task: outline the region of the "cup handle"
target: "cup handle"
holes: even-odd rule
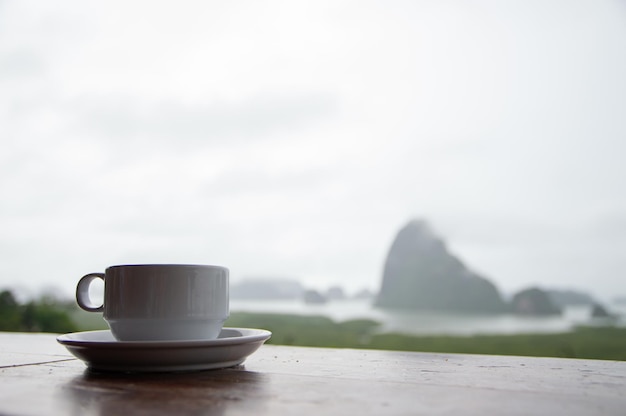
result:
[[[76,299],[79,307],[86,311],[91,312],[102,312],[104,308],[104,304],[98,305],[94,305],[91,301],[89,294],[89,287],[91,283],[94,279],[99,278],[104,281],[105,275],[104,273],[91,273],[84,276],[79,280],[76,291]]]

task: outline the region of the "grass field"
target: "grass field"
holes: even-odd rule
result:
[[[282,345],[346,348],[359,348],[429,352],[559,357],[616,360],[626,360],[626,328],[604,327],[582,327],[571,332],[556,334],[482,335],[468,336],[414,336],[399,334],[377,333],[378,322],[370,320],[354,320],[343,322],[336,322],[323,316],[303,316],[259,313],[233,313],[224,326],[259,328],[270,330],[273,334],[268,343]],[[75,312],[74,319],[81,330],[108,328],[100,315],[83,312]]]

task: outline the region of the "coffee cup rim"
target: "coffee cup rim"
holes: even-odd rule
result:
[[[144,264],[138,263],[136,264],[126,264],[114,265],[107,267],[107,269],[120,268],[152,268],[156,267],[171,268],[212,268],[217,269],[228,270],[228,268],[223,266],[202,264],[194,264],[160,263],[148,263]]]

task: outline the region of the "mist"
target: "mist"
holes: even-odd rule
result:
[[[293,277],[309,287],[379,288],[385,256],[397,230],[411,218],[426,218],[460,259],[508,293],[532,285],[583,289],[605,298],[625,293],[626,199],[624,192],[626,141],[626,9],[622,1],[491,2],[419,1],[213,3],[123,2],[63,1],[54,3],[0,1],[0,231],[1,286],[34,293],[52,287],[70,295],[79,277],[117,263],[197,263],[229,266],[233,282],[256,276]]]

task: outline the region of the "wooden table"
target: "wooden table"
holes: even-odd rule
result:
[[[90,372],[82,362],[74,358],[49,334],[22,334],[0,333],[0,414],[5,415],[206,415],[411,415],[415,414],[446,415],[474,414],[479,415],[530,415],[626,415],[626,362],[518,357],[420,353],[292,347],[264,345],[242,365],[228,369],[187,373],[130,375]]]

